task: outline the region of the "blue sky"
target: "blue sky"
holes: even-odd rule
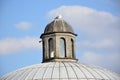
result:
[[[39,38],[40,36],[44,31],[45,26],[53,20],[57,15],[61,14],[63,17],[63,19],[67,21],[73,27],[74,31],[78,35],[76,39],[76,53],[80,63],[83,63],[97,65],[106,68],[115,72],[120,73],[120,68],[119,70],[120,65],[118,61],[120,61],[119,56],[120,58],[120,45],[119,41],[120,41],[119,35],[120,29],[119,23],[120,19],[120,8],[118,4],[120,0],[53,0],[1,0],[0,3],[0,56],[0,76],[6,75],[5,74],[20,68],[31,65],[41,63],[42,59],[42,47],[41,43],[39,43],[40,39]]]

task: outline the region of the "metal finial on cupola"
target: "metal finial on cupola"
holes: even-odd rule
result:
[[[58,15],[58,16],[54,18],[56,19],[61,19],[62,17],[62,15]]]

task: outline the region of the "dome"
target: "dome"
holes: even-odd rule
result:
[[[120,79],[119,75],[115,73],[100,67],[97,67],[92,65],[80,64],[73,62],[48,62],[50,63],[46,63],[38,64],[34,65],[23,68],[10,73],[2,77],[1,80],[120,80]]]
[[[45,29],[44,34],[48,33],[59,32],[63,32],[74,33],[72,27],[65,21],[60,18],[56,17],[55,20],[48,24]]]

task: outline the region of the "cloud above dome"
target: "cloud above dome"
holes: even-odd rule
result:
[[[98,11],[94,9],[86,7],[80,6],[62,6],[58,8],[50,11],[48,15],[51,19],[52,18],[60,14],[62,15],[65,20],[70,22],[73,26],[74,29],[76,29],[76,28],[83,32],[83,31],[88,33],[95,34],[93,33],[101,34],[101,32],[105,32],[107,28],[107,30],[109,30],[108,28],[112,29],[116,29],[120,28],[118,27],[120,19],[119,17],[115,16],[110,13],[103,11]]]

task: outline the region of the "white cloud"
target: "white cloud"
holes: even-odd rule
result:
[[[16,24],[15,23],[16,28],[23,30],[26,30],[31,28],[32,26],[30,23],[26,22],[20,22]]]
[[[53,18],[54,17],[58,15],[59,14],[61,14],[65,20],[72,24],[72,25],[74,29],[78,29],[79,31],[88,33],[93,35],[104,34],[104,36],[107,32],[107,34],[111,32],[111,34],[116,32],[113,31],[118,28],[120,27],[118,27],[120,19],[116,16],[115,16],[110,13],[103,11],[98,11],[94,9],[86,7],[80,6],[62,6],[58,8],[50,11],[48,15],[48,16]],[[117,29],[116,31],[118,32]]]
[[[25,37],[23,38],[9,38],[1,39],[0,42],[0,54],[5,54],[14,53],[18,51],[20,51],[26,49],[41,49],[41,44],[39,43],[39,39],[34,37]]]
[[[117,72],[120,72],[119,67],[120,69],[120,62],[119,64],[120,58],[120,57],[119,53],[114,53],[110,54],[112,53],[108,54],[104,54],[104,55],[101,53],[102,54],[98,53],[97,53],[89,51],[88,52],[84,52],[83,56],[80,58],[80,62],[85,63],[96,65],[100,65],[99,66],[107,68],[113,70]]]
[[[79,45],[77,45],[78,47],[89,48],[111,48],[115,47],[115,44],[117,44],[113,41],[109,39],[102,39],[104,40],[92,41],[84,41],[76,43]]]

